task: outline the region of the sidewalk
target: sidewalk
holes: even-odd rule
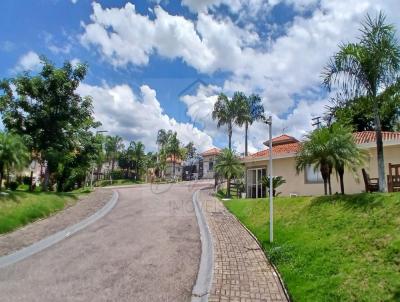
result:
[[[246,230],[226,209],[219,200],[212,196],[210,191],[200,191],[199,195],[199,199],[213,238],[214,254],[214,269],[212,286],[208,302],[218,302],[233,301],[237,302],[288,301],[281,285],[278,277],[255,240]]]

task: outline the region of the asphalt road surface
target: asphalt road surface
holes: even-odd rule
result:
[[[0,301],[117,301],[153,302],[158,301],[169,302],[190,301],[191,291],[196,279],[201,251],[201,246],[198,227],[192,203],[192,193],[206,184],[192,183],[167,184],[155,186],[144,185],[127,188],[118,188],[119,200],[115,208],[106,216],[78,233],[43,251],[13,265],[0,269]]]

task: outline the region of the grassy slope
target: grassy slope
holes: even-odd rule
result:
[[[275,242],[271,246],[268,241],[268,208],[266,200],[236,200],[224,202],[228,209],[232,212],[258,237],[270,258],[277,266],[294,301],[400,301],[400,194],[361,194],[349,196],[320,197],[313,199],[309,197],[287,198],[282,197],[275,200]]]
[[[15,229],[23,226],[31,222],[40,218],[46,217],[55,212],[63,209],[66,205],[75,203],[77,198],[77,194],[67,193],[37,192],[33,193],[16,191],[15,192],[11,192],[7,195],[0,195],[0,234],[9,232]]]

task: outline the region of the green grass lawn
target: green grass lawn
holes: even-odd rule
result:
[[[268,204],[266,199],[235,199],[224,203],[226,207],[240,219],[256,236],[262,244],[269,258],[277,267],[293,301],[400,301],[400,193],[395,194],[362,194],[347,196],[320,197],[316,198],[306,197],[289,198],[281,197],[275,199],[275,221],[274,244],[269,244],[268,227],[269,221]]]
[[[117,180],[113,180],[111,184],[110,180],[104,180],[98,181],[96,182],[96,186],[103,187],[110,186],[129,185],[136,184],[140,184],[144,183],[143,181],[139,181],[128,179],[121,179]]]
[[[12,192],[7,192],[7,195],[3,195],[4,193],[0,195],[0,234],[6,233],[16,229],[38,219],[49,216],[53,213],[63,209],[68,205],[75,203],[79,194],[73,193],[36,192],[32,193],[29,192],[16,191]]]

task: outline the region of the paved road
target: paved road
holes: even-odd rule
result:
[[[0,301],[144,301],[152,302],[157,301],[170,302],[189,301],[193,285],[196,279],[201,249],[198,227],[192,204],[192,192],[205,184],[182,183],[171,185],[161,185],[157,187],[146,185],[131,188],[117,189],[120,196],[117,206],[108,215],[77,234],[29,258],[8,267],[0,269]]]

